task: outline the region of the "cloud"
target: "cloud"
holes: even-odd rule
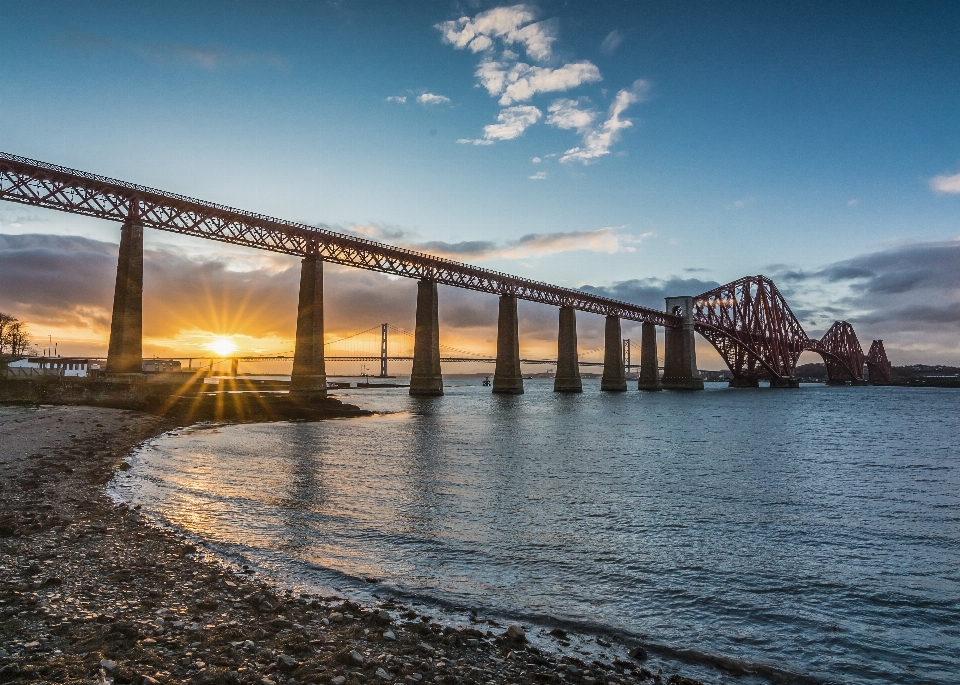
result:
[[[521,45],[530,58],[539,61],[545,60],[551,56],[552,46],[556,38],[556,21],[547,21],[532,23],[536,17],[534,9],[526,5],[494,8],[480,13],[472,18],[466,17],[440,23],[434,26],[442,32],[442,40],[457,49],[468,49],[475,53],[491,51],[495,44],[494,39],[498,39],[507,45]]]
[[[939,175],[932,178],[929,182],[930,187],[936,192],[950,194],[960,194],[960,173],[951,176],[943,175]]]
[[[896,364],[942,360],[960,364],[960,237],[954,240],[911,243],[837,262],[816,270],[806,271],[779,267],[772,276],[798,315],[802,314],[805,328],[810,321],[809,335],[819,336],[838,317],[854,323],[862,345],[868,345],[871,339],[884,339],[888,351],[897,350]]]
[[[623,41],[623,35],[620,31],[616,29],[612,31],[605,37],[600,46],[600,52],[606,55],[610,55],[620,46]]]
[[[61,43],[73,49],[85,52],[108,52],[116,49],[135,54],[146,60],[159,64],[174,64],[198,67],[210,71],[236,67],[255,66],[267,67],[283,71],[288,71],[292,67],[287,59],[276,53],[268,51],[241,51],[218,45],[202,47],[178,42],[153,42],[145,43],[104,37],[89,33],[75,27],[66,27],[59,38]]]
[[[547,172],[543,171],[539,171],[528,177],[532,180],[543,180],[547,178]]]
[[[581,108],[581,102],[570,99],[557,99],[548,108],[549,114],[546,123],[562,129],[572,129],[582,133],[587,132],[596,118],[597,114],[595,110]]]
[[[407,96],[388,96],[385,101],[400,104],[405,104],[407,101]]]
[[[424,105],[437,105],[451,102],[449,98],[445,96],[431,93],[423,93],[417,97],[417,102]]]
[[[542,162],[542,159],[539,157],[533,157],[531,161],[532,161],[533,164],[538,164]]]
[[[599,286],[583,285],[581,289],[595,294],[655,309],[663,310],[665,305],[664,298],[673,296],[690,295],[696,295],[718,287],[719,283],[713,281],[690,278],[671,277],[667,279],[655,278],[634,279],[617,282],[608,286]]]
[[[560,159],[561,162],[577,161],[587,164],[602,156],[609,154],[611,146],[619,139],[621,131],[632,126],[632,122],[628,119],[622,119],[621,115],[630,105],[642,100],[649,88],[649,84],[643,80],[638,80],[628,89],[623,89],[619,91],[609,111],[609,116],[599,128],[587,131],[584,136],[583,145],[567,150]]]
[[[529,100],[537,94],[570,90],[584,84],[600,81],[602,77],[597,67],[588,61],[569,63],[556,68],[533,66],[521,62],[514,64],[487,59],[481,62],[476,72],[477,78],[491,96],[500,95],[499,104],[506,105]]]
[[[499,140],[511,140],[517,138],[529,127],[537,122],[542,117],[542,112],[534,106],[516,106],[502,109],[497,118],[498,123],[484,126],[484,137],[480,139],[460,139],[456,142],[463,144],[489,145]]]
[[[525,235],[516,240],[500,244],[490,241],[468,241],[456,243],[433,241],[411,244],[412,248],[445,257],[465,260],[510,259],[522,259],[578,250],[612,253],[624,251],[635,251],[634,245],[639,244],[648,234],[638,238],[623,232],[622,228],[607,227],[595,230]]]

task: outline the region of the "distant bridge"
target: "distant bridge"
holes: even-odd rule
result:
[[[640,389],[702,389],[703,383],[697,371],[694,332],[698,332],[718,350],[733,374],[732,385],[754,385],[767,378],[773,386],[795,386],[794,372],[799,355],[807,349],[823,356],[832,383],[890,382],[890,366],[881,341],[875,341],[865,356],[850,323],[837,321],[820,341],[808,337],[773,282],[762,276],[746,277],[699,295],[667,298],[664,311],[556,286],[294,222],[275,218],[0,152],[0,199],[29,205],[122,222],[120,246],[107,367],[107,375],[141,374],[142,356],[143,229],[151,228],[303,257],[291,388],[306,395],[326,393],[323,325],[323,261],[419,279],[410,394],[442,395],[441,362],[467,359],[440,355],[437,284],[500,295],[496,357],[468,361],[495,361],[493,392],[523,393],[520,363],[555,363],[519,358],[517,299],[559,306],[558,356],[555,390],[581,392],[575,314],[577,310],[606,316],[602,390],[626,390],[621,319],[642,323]],[[657,360],[657,325],[665,329],[664,368],[661,380]],[[378,358],[385,364],[389,356],[384,346]]]

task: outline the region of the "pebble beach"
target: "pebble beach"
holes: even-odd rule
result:
[[[646,667],[643,649],[590,661],[530,644],[525,627],[474,616],[460,625],[392,599],[367,606],[338,597],[295,593],[272,585],[267,579],[216,562],[183,536],[148,522],[137,510],[110,501],[104,489],[117,469],[127,468],[125,457],[145,440],[178,426],[155,416],[122,410],[69,406],[0,406],[0,667],[0,683],[226,683],[270,685],[385,683],[499,684],[552,683],[619,685],[651,683],[694,685],[700,681]],[[567,637],[559,630],[553,637],[561,642]]]

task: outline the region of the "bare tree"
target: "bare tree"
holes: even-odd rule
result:
[[[16,321],[8,326],[8,331],[7,336],[8,340],[7,344],[13,356],[22,356],[30,345],[31,341],[31,337],[25,326],[20,321]]]
[[[9,329],[11,325],[17,322],[16,318],[10,315],[0,312],[0,354],[3,354],[5,348],[10,346],[8,338],[9,334]]]

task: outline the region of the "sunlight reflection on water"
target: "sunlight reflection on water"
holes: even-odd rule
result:
[[[526,396],[494,396],[477,382],[454,381],[444,398],[416,401],[400,390],[350,390],[347,401],[399,413],[363,419],[188,429],[153,441],[135,458],[133,469],[118,476],[117,490],[163,519],[273,568],[310,568],[317,584],[345,586],[371,575],[407,592],[463,606],[527,616],[551,617],[624,631],[651,642],[774,665],[822,678],[852,682],[955,682],[960,644],[960,474],[957,451],[960,394],[952,390],[805,386],[793,391],[711,389],[704,393],[600,394],[590,381],[581,396],[555,395],[548,381],[527,381]]]

